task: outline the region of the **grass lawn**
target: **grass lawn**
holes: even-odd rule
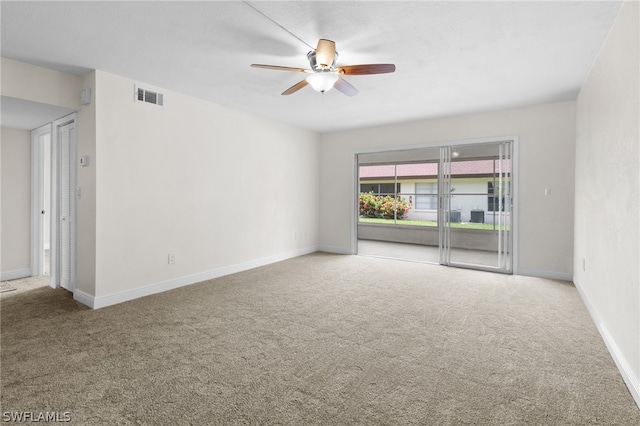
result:
[[[494,230],[494,226],[492,224],[472,223],[451,223],[452,228],[472,229],[489,230]],[[398,225],[422,226],[431,227],[437,227],[437,222],[433,221],[407,220],[400,219],[396,221]],[[364,223],[375,223],[393,225],[395,220],[391,219],[367,218],[359,218],[359,222]],[[509,228],[503,225],[503,230]]]

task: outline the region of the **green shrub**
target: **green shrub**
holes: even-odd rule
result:
[[[393,218],[401,219],[405,218],[406,214],[409,209],[409,204],[405,201],[403,197],[399,196],[394,197],[390,195],[383,196],[381,195],[376,195],[372,192],[368,193],[360,193],[359,200],[359,211],[361,217],[372,218],[394,219]]]

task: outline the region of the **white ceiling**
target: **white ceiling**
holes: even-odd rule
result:
[[[308,44],[315,46],[319,37],[335,40],[339,54],[337,65],[372,63],[396,63],[397,71],[392,74],[346,77],[361,93],[350,98],[334,90],[322,95],[307,87],[289,96],[280,96],[285,89],[304,78],[305,74],[250,68],[251,62],[306,68],[309,47],[241,1],[99,2],[1,2],[1,52],[4,57],[81,75],[94,68],[320,132],[324,132],[472,112],[575,99],[620,6],[620,1],[523,2],[519,1],[488,2],[376,1],[292,1],[286,2],[254,1],[250,3]]]

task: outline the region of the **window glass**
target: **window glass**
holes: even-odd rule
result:
[[[377,195],[394,195],[397,193],[400,193],[401,184],[397,182],[396,192],[394,193],[394,183],[386,183],[362,184],[361,182],[360,189],[360,193],[368,193],[372,192]]]
[[[433,210],[437,209],[437,186],[435,182],[417,182],[415,185],[415,190],[416,194],[415,201],[415,209],[422,210]]]

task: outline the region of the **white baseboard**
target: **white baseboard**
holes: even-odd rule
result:
[[[83,304],[93,309],[97,309],[136,299],[142,297],[174,289],[204,281],[274,263],[296,257],[312,253],[318,251],[318,248],[314,246],[267,257],[236,264],[173,279],[133,289],[102,296],[92,296],[77,289],[74,293],[74,299]]]
[[[0,280],[4,281],[7,280],[11,280],[29,277],[32,276],[30,267],[25,269],[16,270],[8,271],[4,271],[0,272]]]
[[[527,269],[519,268],[517,271],[517,275],[527,276],[541,278],[552,279],[554,280],[573,281],[573,276],[571,273],[567,273],[551,271],[531,269]]]
[[[341,248],[343,247],[338,247],[322,245],[317,248],[318,251],[321,251],[329,253],[348,255],[352,255],[354,253],[352,253],[347,249]]]
[[[73,294],[73,298],[80,303],[89,307],[93,309],[95,308],[94,305],[95,298],[92,296],[86,293],[79,290],[75,290]]]
[[[637,405],[640,409],[640,379],[634,375],[633,371],[624,355],[604,324],[601,320],[593,305],[578,283],[573,282],[580,295],[588,311],[607,347],[622,377]]]

